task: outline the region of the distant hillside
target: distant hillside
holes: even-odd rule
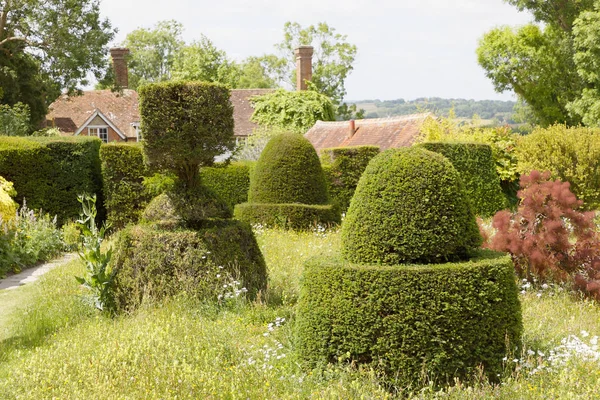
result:
[[[476,113],[482,120],[496,120],[497,123],[514,123],[513,116],[514,101],[485,100],[447,99],[433,97],[430,98],[419,98],[414,100],[406,101],[403,99],[380,101],[382,100],[364,100],[350,103],[356,104],[358,109],[364,109],[366,118],[377,118],[410,114],[429,111],[439,116],[447,116],[452,107],[457,118],[472,118]]]

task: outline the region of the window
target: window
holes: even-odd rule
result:
[[[101,139],[104,143],[108,143],[108,127],[88,127],[88,136],[96,136]]]

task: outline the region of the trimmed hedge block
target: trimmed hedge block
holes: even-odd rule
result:
[[[215,194],[219,196],[232,210],[236,204],[247,202],[250,183],[250,167],[246,164],[234,163],[227,165],[217,165],[210,167],[201,168],[200,173],[202,183],[213,190]]]
[[[248,203],[264,203],[285,204],[290,203],[313,204],[328,204],[329,200],[324,174],[317,154],[311,143],[300,134],[292,133],[286,133],[275,136],[269,141],[256,164],[251,176],[251,182],[248,197]]]
[[[345,212],[348,208],[357,186],[359,180],[371,159],[379,153],[379,147],[375,146],[358,146],[352,147],[322,149],[320,153],[320,158],[321,162],[328,186],[328,191],[333,202],[339,206],[342,212]]]
[[[46,213],[57,216],[58,223],[62,224],[79,216],[80,208],[77,196],[83,193],[96,194],[98,198],[98,219],[103,220],[105,212],[102,193],[102,180],[99,153],[101,142],[98,138],[86,137],[60,137],[44,138],[0,137],[0,175],[14,183],[14,188],[17,192],[16,201],[21,204],[25,198],[29,208],[36,210],[41,209]]]
[[[334,205],[282,204],[243,203],[235,206],[234,213],[234,217],[240,220],[253,224],[259,224],[268,227],[280,227],[301,230],[310,229],[320,225],[326,227],[339,224],[341,220],[339,209]]]
[[[126,224],[137,222],[150,199],[143,185],[144,177],[149,175],[144,163],[141,145],[135,144],[114,144],[102,145],[100,149],[100,157],[102,164],[102,172],[105,201],[108,222],[112,224],[113,229],[122,229]]]
[[[487,217],[491,216],[508,206],[500,185],[500,181],[493,156],[491,147],[487,144],[473,143],[431,142],[420,144],[426,149],[443,155],[448,158],[460,175],[463,181],[468,198],[476,215]]]
[[[448,159],[441,155],[418,147],[397,149],[389,149],[372,159],[360,180],[341,229],[342,251],[345,258],[353,262],[386,264],[390,265],[409,262],[425,263],[430,262],[436,263],[468,258],[470,252],[478,248],[482,241],[476,221],[459,175]]]
[[[133,310],[147,299],[158,300],[182,292],[195,297],[216,300],[218,292],[223,290],[223,278],[228,275],[240,281],[242,287],[247,288],[249,299],[254,299],[266,286],[267,278],[266,265],[250,226],[239,221],[225,220],[205,221],[202,229],[192,230],[160,230],[150,226],[139,225],[126,228],[118,234],[111,264],[117,271],[115,282],[115,290],[118,308],[122,310]]]
[[[454,378],[470,380],[480,364],[490,380],[497,381],[503,369],[503,357],[510,351],[519,346],[522,330],[521,311],[512,263],[509,256],[482,250],[478,257],[467,262],[436,265],[419,265],[369,266],[353,264],[342,260],[312,259],[305,264],[297,313],[297,338],[299,355],[312,365],[337,361],[341,358],[371,366],[385,376],[386,381],[403,388],[425,386],[431,381],[437,384],[452,384]]]

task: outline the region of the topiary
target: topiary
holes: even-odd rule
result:
[[[428,142],[421,145],[426,149],[443,155],[448,158],[459,173],[465,187],[468,199],[471,203],[474,213],[479,216],[488,217],[507,207],[507,201],[503,194],[493,157],[491,146],[487,144],[459,142]]]
[[[467,258],[470,251],[478,247],[482,240],[472,211],[458,173],[449,161],[443,156],[418,147],[387,150],[372,159],[359,182],[341,231],[343,255],[352,262],[386,264],[390,265],[408,262],[431,262],[436,263]]]
[[[317,154],[311,143],[301,135],[293,133],[283,133],[271,139],[263,151],[252,173],[248,199],[249,203],[291,203],[314,204],[327,204],[329,199],[324,174]]]

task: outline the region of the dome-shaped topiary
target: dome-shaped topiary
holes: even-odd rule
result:
[[[262,203],[281,204],[298,203],[311,205],[328,204],[328,195],[326,183],[322,168],[317,154],[311,143],[300,134],[292,133],[284,133],[271,139],[263,151],[252,173],[248,198],[248,203]]]
[[[469,251],[481,245],[481,239],[474,215],[467,200],[464,187],[457,171],[444,156],[419,148],[389,149],[372,159],[359,182],[342,227],[342,250],[345,258],[352,262],[386,264],[390,265],[409,262],[440,262],[467,258]]]

